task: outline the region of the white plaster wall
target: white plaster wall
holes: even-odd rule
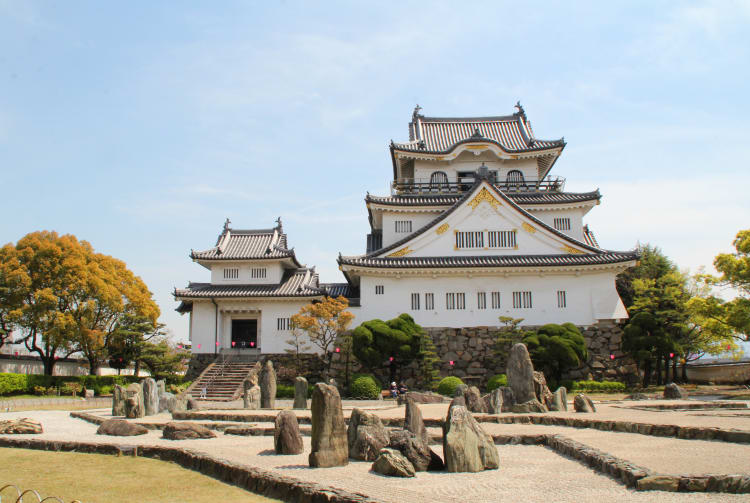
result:
[[[386,211],[382,213],[383,233],[383,247],[387,247],[391,244],[408,236],[410,233],[395,233],[395,222],[408,220],[412,221],[412,232],[414,232],[436,218],[440,213],[404,212],[392,212]]]
[[[484,153],[477,155],[466,151],[452,161],[431,161],[419,160],[415,161],[415,178],[424,183],[428,182],[433,172],[438,171],[444,171],[451,182],[456,181],[458,172],[474,172],[484,163],[490,171],[498,171],[498,181],[505,181],[508,172],[512,170],[520,170],[526,180],[536,180],[538,176],[538,167],[536,159],[500,160],[492,154]]]
[[[406,276],[399,279],[392,277],[362,276],[360,285],[361,307],[356,314],[355,325],[372,318],[390,319],[402,313],[408,313],[423,327],[498,326],[498,316],[508,316],[525,319],[523,324],[533,325],[570,322],[580,325],[589,325],[600,319],[628,318],[615,289],[615,272],[599,272],[577,276],[573,274],[523,275],[505,277],[500,275],[488,276]],[[513,309],[512,296],[513,291],[532,291],[533,309]],[[447,292],[462,292],[466,294],[466,310],[446,310],[445,305]],[[567,308],[557,308],[557,290],[566,290]],[[491,294],[494,290],[501,292],[501,309],[492,309]],[[426,311],[424,293],[434,293],[435,305],[433,310]],[[487,309],[477,309],[477,292],[486,292]],[[420,310],[411,310],[411,293],[420,293]],[[384,295],[375,295],[375,285],[383,285]]]
[[[211,284],[276,284],[280,283],[283,273],[283,269],[279,261],[270,261],[247,262],[242,262],[234,263],[228,262],[212,264],[211,271]],[[267,268],[267,273],[266,278],[256,279],[251,278],[250,268]],[[239,275],[238,279],[224,279],[224,268],[239,268]]]
[[[577,208],[562,210],[558,210],[534,211],[533,208],[527,210],[531,214],[551,227],[554,228],[554,218],[570,218],[571,228],[569,231],[559,230],[561,232],[574,238],[580,241],[583,241],[583,220],[584,210],[581,208]]]
[[[215,307],[209,300],[204,301],[194,301],[191,320],[192,348],[192,353],[214,353]]]

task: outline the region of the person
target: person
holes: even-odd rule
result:
[[[204,385],[201,389],[201,391],[199,399],[206,399],[207,397],[207,387]]]
[[[400,395],[405,395],[408,391],[408,389],[404,382],[403,381],[399,384],[398,389],[399,396]]]
[[[395,399],[398,397],[398,388],[396,382],[392,382],[390,386],[390,390],[391,396],[394,400]]]

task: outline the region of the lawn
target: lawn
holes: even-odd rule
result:
[[[155,503],[185,502],[202,503],[228,501],[246,503],[262,503],[279,501],[254,494],[171,463],[145,458],[125,456],[119,457],[106,455],[43,451],[7,448],[0,448],[0,488],[6,484],[14,484],[22,490],[36,489],[42,497],[57,496],[67,503],[77,499],[84,503],[99,503],[132,502]],[[0,500],[15,501],[16,494],[7,489],[0,495]]]

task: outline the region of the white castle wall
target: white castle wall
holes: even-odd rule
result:
[[[232,284],[280,284],[283,273],[283,269],[281,265],[278,261],[258,261],[256,262],[229,262],[213,263],[211,266],[211,283],[223,285]],[[224,270],[227,268],[239,268],[239,274],[237,279],[224,279]],[[251,268],[266,268],[266,278],[251,278]]]

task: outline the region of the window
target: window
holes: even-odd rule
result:
[[[456,246],[457,249],[470,248],[484,248],[484,235],[483,231],[468,231],[466,232],[455,232]]]
[[[517,309],[522,308],[532,308],[532,293],[529,291],[520,291],[516,292],[513,292],[513,308]]]
[[[239,277],[239,268],[225,268],[223,271],[223,275],[224,279],[238,279]]]
[[[433,310],[434,308],[434,294],[432,293],[426,293],[425,296],[425,309],[428,310]]]
[[[515,187],[524,186],[525,182],[524,177],[522,172],[518,170],[512,170],[508,172],[506,179],[506,186],[511,187]]]
[[[395,232],[398,233],[411,233],[412,231],[412,221],[395,221]]]
[[[265,279],[267,276],[267,269],[265,268],[251,268],[251,278],[254,279]]]
[[[486,292],[478,292],[477,295],[477,308],[480,309],[486,309],[487,305],[486,300]]]
[[[282,331],[286,331],[291,329],[291,319],[289,318],[277,318],[277,330]]]
[[[516,233],[515,229],[510,231],[488,231],[488,246],[491,248],[516,248]]]
[[[447,174],[441,171],[437,171],[432,173],[430,177],[430,188],[439,188],[442,186],[447,186],[448,182]]]
[[[412,293],[411,296],[411,309],[414,310],[419,310],[420,308],[420,294],[418,293]]]
[[[571,229],[570,218],[566,217],[560,217],[558,218],[554,218],[554,228],[558,230],[565,231],[566,231]]]
[[[376,285],[375,288],[375,293],[376,295],[380,295],[384,294],[384,286],[382,285]]]
[[[491,305],[492,309],[500,309],[501,305],[500,292],[492,292],[491,295]]]
[[[459,309],[461,310],[465,309],[465,293],[454,293],[446,293],[446,309],[449,310]]]
[[[557,300],[558,308],[565,308],[567,307],[566,296],[566,291],[557,291]]]

